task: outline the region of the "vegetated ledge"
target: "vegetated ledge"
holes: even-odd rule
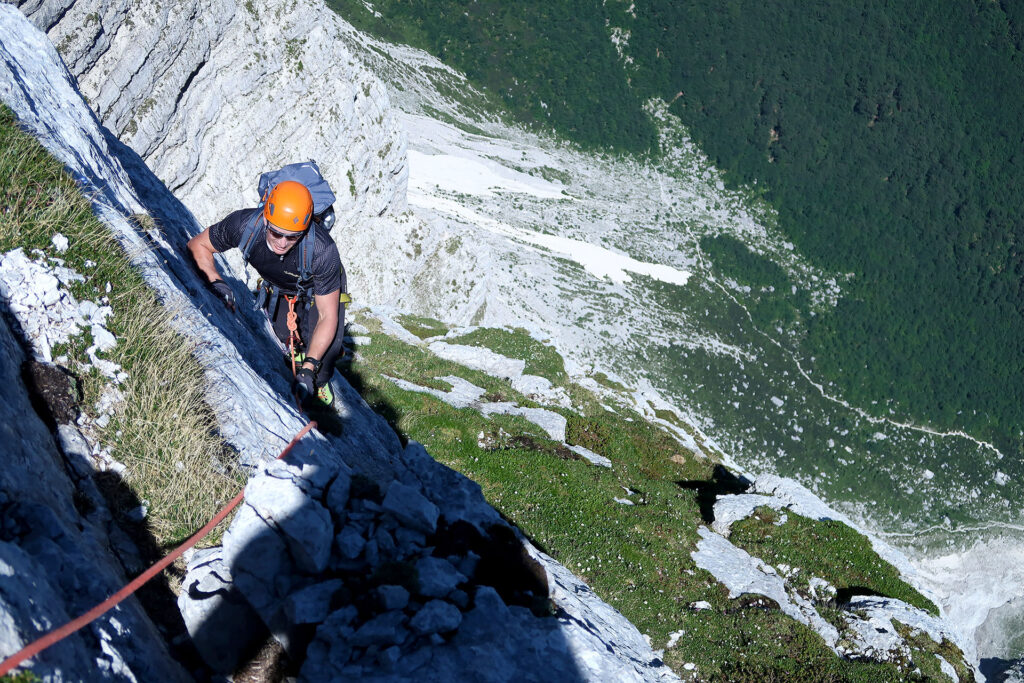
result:
[[[356,353],[345,375],[404,438],[421,440],[435,457],[480,483],[488,500],[543,547],[576,572],[665,651],[665,659],[679,675],[729,681],[746,676],[784,676],[790,665],[842,680],[900,680],[918,670],[933,679],[972,680],[975,674],[959,643],[959,634],[939,619],[935,605],[900,578],[911,566],[897,551],[855,529],[851,522],[797,483],[777,477],[758,477],[756,484],[730,473],[702,452],[687,449],[667,431],[681,419],[664,408],[638,404],[632,394],[583,378],[586,389],[566,377],[537,393],[524,396],[522,372],[539,342],[525,338],[525,331],[473,329],[474,338],[492,340],[495,347],[461,357],[465,365],[451,361],[437,342],[467,339],[466,332],[429,319],[363,309],[351,326]],[[551,438],[541,424],[498,412],[493,406],[507,404],[557,411],[566,418],[565,444]],[[575,458],[570,448],[581,445],[611,460],[609,469]],[[495,359],[495,348],[524,350],[519,364]],[[570,397],[570,408],[558,404],[563,396]],[[410,322],[417,335],[401,328]],[[729,541],[730,528],[740,529]]]

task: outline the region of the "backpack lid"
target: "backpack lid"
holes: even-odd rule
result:
[[[317,215],[323,214],[335,202],[336,198],[328,183],[323,177],[315,161],[309,161],[290,164],[276,170],[262,173],[259,178],[258,187],[258,192],[262,202],[268,191],[282,181],[292,180],[303,184],[309,191],[312,197],[314,206],[313,211]]]

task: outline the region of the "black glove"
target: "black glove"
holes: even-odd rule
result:
[[[304,401],[316,395],[316,390],[313,371],[309,368],[302,367],[296,373],[293,381],[292,388],[297,395],[300,401]]]
[[[222,301],[229,310],[235,311],[235,298],[232,290],[228,284],[221,278],[210,283],[211,288],[214,292]]]

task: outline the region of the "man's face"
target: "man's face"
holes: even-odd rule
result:
[[[266,239],[268,247],[276,254],[283,255],[290,251],[298,241],[305,234],[304,232],[292,233],[286,233],[275,230],[268,226],[266,229]]]

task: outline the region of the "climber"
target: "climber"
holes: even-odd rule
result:
[[[257,304],[266,314],[278,339],[288,346],[290,334],[287,321],[290,308],[298,315],[298,331],[300,343],[295,359],[302,362],[296,367],[293,387],[305,402],[314,396],[324,405],[333,405],[334,397],[329,385],[336,361],[343,351],[344,318],[345,276],[337,247],[326,229],[316,230],[317,218],[313,213],[313,200],[307,186],[287,179],[273,186],[259,207],[234,211],[190,240],[188,247],[197,267],[207,279],[211,288],[230,311],[235,311],[235,299],[230,286],[221,278],[214,261],[213,254],[237,247],[261,276]]]

